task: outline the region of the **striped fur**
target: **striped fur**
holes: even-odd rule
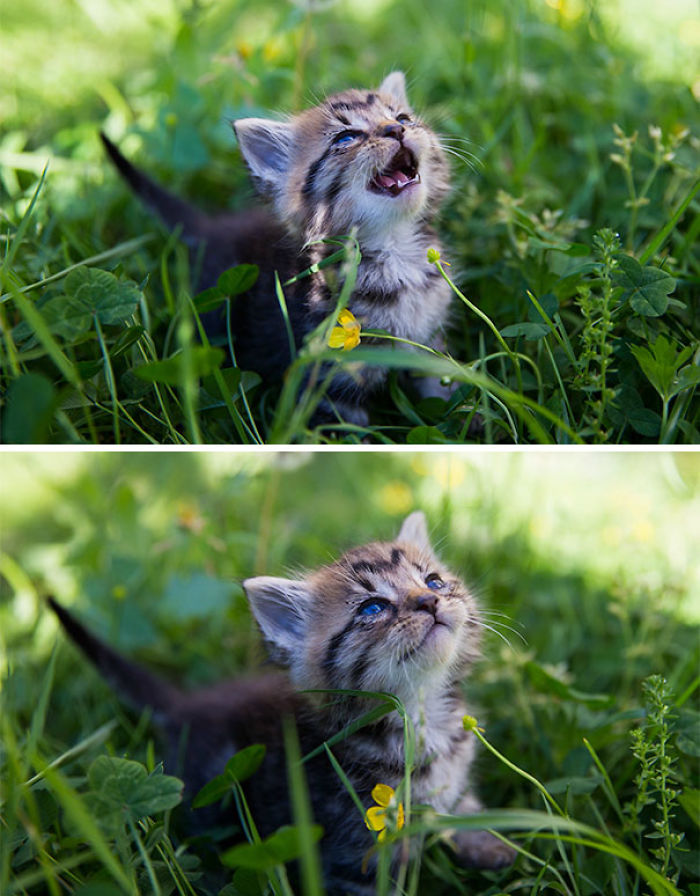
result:
[[[51,604],[69,634],[121,695],[140,710],[150,705],[167,738],[166,770],[182,774],[190,796],[221,770],[227,759],[236,751],[256,741],[266,743],[268,753],[261,769],[246,785],[248,802],[263,835],[292,819],[285,786],[286,770],[280,723],[284,717],[294,717],[303,753],[311,752],[376,702],[371,698],[302,693],[307,690],[342,689],[389,692],[400,698],[416,730],[417,747],[411,782],[412,802],[431,805],[440,813],[475,813],[480,808],[470,771],[475,739],[461,724],[466,710],[460,683],[479,652],[480,616],[474,596],[439,560],[430,546],[424,516],[417,512],[406,519],[395,541],[374,543],[348,552],[335,562],[297,580],[258,576],[243,583],[251,608],[275,659],[290,668],[288,677],[272,674],[220,684],[194,693],[183,693],[105,646],[53,600]],[[314,815],[326,831],[320,848],[328,893],[372,893],[375,866],[362,862],[372,844],[371,835],[323,753],[304,764]],[[365,807],[372,805],[371,791],[378,782],[399,789],[405,773],[403,721],[394,712],[332,747]],[[452,838],[459,857],[467,865],[498,869],[512,860],[512,851],[486,832],[460,832]],[[184,732],[188,735],[183,767],[175,765]],[[218,823],[230,821],[223,811]]]
[[[247,296],[237,299],[230,311],[239,365],[258,371],[265,379],[281,378],[290,360],[288,342],[274,287],[274,271],[287,281],[334,250],[319,239],[355,234],[362,256],[349,307],[365,328],[383,329],[396,336],[430,346],[438,344],[447,318],[451,290],[427,259],[427,249],[441,247],[430,224],[449,187],[449,169],[437,136],[408,106],[403,73],[393,72],[374,90],[349,90],[329,97],[318,105],[281,121],[256,118],[241,119],[234,124],[239,146],[260,195],[268,201],[268,208],[208,217],[162,189],[130,163],[103,137],[109,155],[128,184],[172,227],[178,226],[202,266],[201,289],[212,285],[221,271],[240,262],[256,263],[261,269],[260,279]],[[296,345],[335,307],[335,294],[322,269],[285,291]],[[387,373],[374,367],[340,375],[332,384],[328,396],[346,420],[362,424],[368,422],[365,406],[369,394],[383,384]],[[226,333],[225,322],[218,311],[206,321],[210,336]],[[424,394],[441,394],[437,384],[417,382]]]

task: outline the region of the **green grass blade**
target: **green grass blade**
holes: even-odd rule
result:
[[[303,892],[309,896],[322,896],[324,890],[322,881],[321,864],[317,844],[311,835],[311,828],[313,821],[307,783],[301,759],[298,737],[293,721],[288,718],[284,724],[284,739],[287,762],[287,772],[294,822],[298,829],[301,852],[300,861]]]
[[[639,258],[640,264],[645,265],[661,248],[675,228],[688,207],[700,191],[700,180],[697,180],[690,188],[688,192],[666,224],[651,241]]]
[[[37,200],[45,182],[49,164],[47,160],[29,204],[18,226],[13,240],[6,254],[0,273],[0,282],[4,281],[14,261],[16,255],[23,241],[25,234],[30,222]]]

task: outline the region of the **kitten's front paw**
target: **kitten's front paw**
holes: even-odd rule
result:
[[[495,870],[509,866],[513,863],[517,855],[516,850],[506,844],[488,831],[459,831],[452,837],[460,864],[466,867]]]

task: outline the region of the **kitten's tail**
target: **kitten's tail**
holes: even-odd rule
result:
[[[58,618],[67,634],[99,670],[107,681],[121,697],[139,711],[149,707],[158,715],[166,716],[180,695],[178,690],[148,670],[123,656],[94,635],[52,597],[48,597],[47,602]]]
[[[108,155],[119,173],[133,191],[151,211],[155,212],[170,229],[182,227],[182,238],[186,242],[200,239],[204,229],[206,216],[193,206],[165,189],[126,159],[105,134],[101,132],[100,137]]]

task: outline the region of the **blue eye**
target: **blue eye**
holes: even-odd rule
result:
[[[355,131],[346,130],[341,132],[333,138],[333,145],[348,145],[359,137],[362,133]]]
[[[386,608],[386,603],[383,601],[367,601],[359,608],[359,615],[366,616],[373,616],[378,614]]]
[[[438,575],[433,573],[426,578],[425,583],[428,588],[432,590],[438,590],[444,587],[444,582]]]

